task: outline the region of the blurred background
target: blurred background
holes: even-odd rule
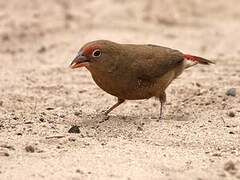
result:
[[[227,1],[221,0],[188,0],[180,2],[177,0],[134,0],[130,1],[124,0],[91,0],[87,1],[77,0],[52,0],[44,3],[40,0],[27,0],[21,1],[15,0],[11,0],[7,2],[0,0],[0,21],[1,29],[0,33],[1,41],[5,45],[1,47],[1,51],[9,51],[15,53],[22,50],[26,44],[31,44],[31,52],[42,47],[38,46],[44,46],[49,52],[52,46],[63,46],[67,43],[71,43],[66,52],[80,47],[85,42],[97,39],[107,39],[124,42],[147,43],[151,42],[159,44],[164,44],[186,50],[185,46],[196,52],[200,48],[207,51],[211,50],[211,53],[221,53],[223,44],[229,48],[236,48],[231,42],[236,36],[239,37],[238,32],[240,16],[240,4],[238,0],[231,0]],[[15,47],[14,44],[20,42],[22,47]],[[194,46],[196,39],[200,42]],[[187,39],[183,43],[182,39]]]

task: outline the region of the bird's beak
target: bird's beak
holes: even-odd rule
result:
[[[70,65],[70,68],[74,69],[76,68],[85,67],[89,65],[89,61],[87,57],[83,55],[84,54],[80,51],[78,54],[73,60]]]

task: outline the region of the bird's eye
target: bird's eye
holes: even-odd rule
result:
[[[95,57],[100,57],[101,55],[101,51],[98,49],[97,49],[93,51],[92,56]]]

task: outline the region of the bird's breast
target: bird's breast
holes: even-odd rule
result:
[[[93,79],[99,87],[108,93],[119,98],[131,100],[143,99],[147,99],[152,97],[153,95],[154,97],[155,89],[156,87],[154,82],[151,82],[137,78],[129,76],[128,77],[123,75],[121,76],[116,76],[112,73],[108,73],[104,75],[97,75],[93,73],[92,74]]]

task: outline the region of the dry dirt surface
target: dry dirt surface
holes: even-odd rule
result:
[[[149,180],[177,180],[193,179],[197,180],[240,179],[240,17],[240,0],[188,0],[184,1],[172,0],[87,0],[53,0],[49,1],[35,0],[0,0],[0,158],[0,180],[54,179],[67,179],[74,180],[97,179]],[[67,67],[83,43],[98,39],[106,39],[123,43],[153,43],[178,49],[183,52],[202,56],[214,60],[217,65],[205,66],[199,65],[189,69],[171,84],[167,91],[168,98],[165,110],[165,118],[157,123],[159,108],[158,100],[153,99],[127,102],[112,112],[108,120],[103,122],[102,110],[105,110],[117,100],[96,86],[86,69],[72,70]],[[72,126],[79,127],[79,133],[67,133]],[[235,88],[230,95],[225,94],[231,88]]]

